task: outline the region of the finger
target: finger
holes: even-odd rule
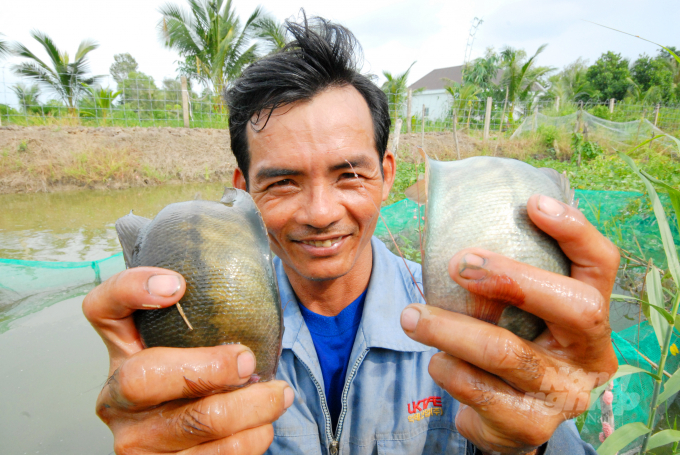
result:
[[[212,455],[216,454],[233,455],[239,455],[262,454],[267,450],[273,441],[274,433],[272,425],[264,425],[259,427],[243,431],[229,437],[215,441],[204,443],[181,452],[182,455]]]
[[[160,410],[144,420],[143,426],[135,430],[142,444],[159,452],[183,450],[205,442],[219,440],[243,431],[273,423],[294,401],[294,392],[283,380],[256,384],[228,393],[222,393],[187,402],[183,400],[169,403]]]
[[[543,348],[516,336],[507,330],[465,315],[422,304],[411,304],[402,313],[402,326],[409,337],[424,344],[431,346],[500,377],[517,388],[523,390],[537,390],[540,386],[546,367],[553,364],[548,361]]]
[[[107,346],[111,358],[127,357],[141,350],[142,346],[131,316],[134,311],[164,308],[174,304],[183,296],[186,286],[183,276],[173,271],[151,267],[138,267],[129,269],[115,275],[91,291],[83,300],[83,311],[86,317],[101,336]]]
[[[537,268],[482,249],[470,248],[458,252],[449,262],[449,274],[454,281],[472,293],[486,299],[474,299],[474,311],[483,314],[495,314],[499,317],[505,306],[510,304],[544,319],[564,347],[578,341],[588,344],[610,334],[608,322],[609,312],[608,302],[596,288],[577,280]],[[563,328],[564,338],[554,331],[554,326]]]
[[[125,360],[111,377],[100,394],[98,407],[109,407],[133,411],[154,406],[169,401],[184,398],[193,398],[231,390],[246,383],[254,373],[256,368],[255,356],[246,346],[238,344],[211,347],[193,348],[172,348],[158,347],[145,349]]]
[[[596,288],[606,297],[610,296],[620,261],[619,252],[615,245],[600,233],[585,217],[578,209],[543,195],[532,195],[527,204],[528,214],[532,221],[542,230],[557,241],[561,249],[572,262],[571,276]]]
[[[484,448],[507,453],[511,449],[529,449],[539,446],[549,439],[554,429],[562,420],[561,414],[545,415],[543,403],[531,396],[516,390],[498,378],[459,359],[440,352],[431,359],[429,371],[436,383],[464,405],[469,406],[461,409],[456,419],[457,428],[462,435]]]

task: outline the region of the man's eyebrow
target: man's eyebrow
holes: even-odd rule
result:
[[[259,170],[256,175],[256,180],[264,180],[281,177],[290,176],[297,176],[302,174],[302,172],[298,170],[282,168],[275,168],[264,168]]]
[[[371,167],[371,161],[365,157],[358,157],[356,158],[348,159],[330,167],[329,171],[335,171],[347,169],[351,170],[352,168]]]

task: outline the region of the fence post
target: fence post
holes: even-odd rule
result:
[[[185,76],[182,76],[181,79],[182,103],[183,110],[183,114],[184,128],[190,128],[189,115],[189,105],[187,84],[187,80]]]
[[[615,101],[616,101],[615,98],[611,98],[609,101],[609,111],[612,115],[614,111]]]
[[[575,124],[574,133],[578,133],[579,130],[582,117],[583,103],[583,101],[579,101],[579,108],[577,112],[577,118]]]
[[[453,132],[454,142],[456,150],[457,155],[457,159],[460,160],[461,159],[459,143],[458,144],[457,131],[457,110],[454,106],[453,113],[453,120],[452,118]]]
[[[402,125],[402,119],[398,118],[395,123],[393,139],[393,150],[392,150],[395,157],[396,158],[397,156],[398,148],[400,137],[400,133]]]
[[[655,108],[654,125],[656,128],[657,126],[658,120],[660,108],[660,103],[657,103],[657,104]]]
[[[535,107],[534,106],[533,125],[533,130],[536,131],[537,131],[537,119],[539,107],[537,103]]]
[[[554,107],[557,114],[559,113],[560,102],[560,98],[558,95],[555,100],[555,107]]]
[[[483,142],[487,141],[489,137],[489,132],[491,115],[492,103],[492,98],[487,96],[486,105],[485,119],[483,137]]]
[[[421,146],[424,150],[425,125],[425,104],[423,104],[422,107],[422,119],[421,138]]]
[[[412,115],[411,117],[412,96],[412,89],[408,89],[407,104],[407,111],[406,115],[407,127],[407,133],[411,135],[412,129],[411,121]]]

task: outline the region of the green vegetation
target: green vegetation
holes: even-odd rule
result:
[[[60,50],[48,35],[34,30],[30,35],[41,44],[50,59],[50,64],[45,63],[24,45],[17,43],[14,49],[14,53],[29,60],[13,67],[16,73],[33,80],[57,94],[67,107],[70,115],[75,116],[78,103],[80,97],[87,87],[96,83],[101,77],[89,75],[88,62],[88,54],[98,48],[98,44],[91,40],[86,40],[81,42],[72,62],[68,53]]]

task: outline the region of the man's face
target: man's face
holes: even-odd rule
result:
[[[385,179],[381,176],[378,153],[375,148],[372,119],[368,106],[359,92],[352,87],[330,88],[310,100],[283,107],[274,111],[265,128],[258,132],[248,128],[248,138],[250,158],[249,190],[264,219],[273,252],[282,259],[287,269],[308,280],[321,281],[340,277],[348,273],[357,262],[371,259],[370,240],[378,219],[378,208],[388,196],[394,178],[395,166],[393,155],[388,151],[383,161]],[[245,190],[243,175],[238,168],[234,174],[234,186]]]

